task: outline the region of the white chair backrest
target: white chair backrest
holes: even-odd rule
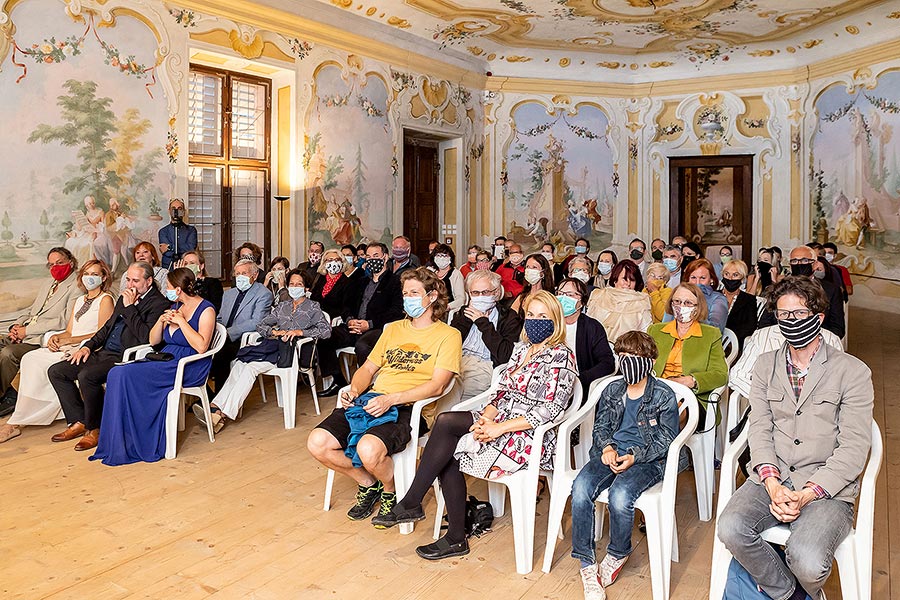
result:
[[[728,367],[731,367],[738,357],[739,346],[736,334],[732,330],[725,328],[723,332],[722,343],[725,353],[725,357]]]
[[[767,303],[767,299],[762,296],[756,296],[757,310],[757,320],[761,319],[766,309]]]

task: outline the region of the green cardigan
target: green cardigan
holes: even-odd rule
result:
[[[690,337],[684,340],[682,354],[683,374],[692,376],[696,379],[698,386],[696,393],[698,400],[705,409],[710,392],[727,383],[728,369],[722,344],[722,335],[717,327],[701,324],[702,337]],[[659,323],[650,326],[646,332],[655,340],[659,353],[654,366],[654,370],[657,376],[661,376],[676,339],[662,329],[669,323]]]

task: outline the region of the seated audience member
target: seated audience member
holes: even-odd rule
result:
[[[657,376],[684,385],[692,390],[700,403],[701,413],[697,430],[704,429],[705,414],[710,393],[727,382],[728,370],[722,345],[722,334],[716,327],[702,324],[708,316],[706,301],[702,292],[695,284],[681,283],[674,289],[666,312],[674,317],[674,321],[651,325],[648,331],[660,353],[653,368]]]
[[[398,277],[404,270],[421,266],[421,262],[417,256],[411,253],[411,243],[408,237],[402,236],[396,236],[392,242],[392,253],[388,265],[389,270]]]
[[[206,269],[205,256],[198,250],[192,250],[184,253],[182,260],[178,261],[174,264],[175,268],[181,267],[185,267],[191,270],[195,276],[195,284],[197,292],[201,297],[211,302],[216,310],[220,311],[223,295],[223,288],[221,282],[218,278],[211,277],[207,274]]]
[[[653,262],[662,263],[663,257],[663,252],[666,246],[665,241],[660,238],[655,238],[651,243],[651,258]]]
[[[279,256],[272,259],[269,269],[264,278],[263,285],[273,294],[273,307],[279,303],[288,299],[287,284],[286,276],[290,269],[290,264],[287,258]]]
[[[356,252],[357,259],[356,266],[359,268],[363,268],[365,262],[365,258],[366,254],[365,253],[368,245],[364,243],[360,243],[357,247],[357,254]]]
[[[149,242],[144,241],[137,244],[132,252],[132,256],[133,262],[147,262],[153,267],[154,275],[154,280],[158,288],[165,289],[166,277],[168,273],[168,269],[162,267],[156,247]],[[119,290],[125,289],[127,285],[126,279],[127,273],[122,276],[120,281]]]
[[[443,322],[448,311],[443,282],[425,267],[405,271],[401,277],[404,309],[407,318],[387,324],[372,351],[353,376],[349,389],[341,393],[341,408],[337,408],[309,434],[307,446],[313,457],[324,465],[355,480],[358,485],[356,501],[347,514],[351,520],[362,520],[371,515],[377,503],[381,503],[379,514],[387,514],[396,503],[392,455],[403,450],[411,440],[410,422],[412,406],[416,401],[442,395],[455,375],[459,374],[462,342],[459,331]]]
[[[827,311],[823,325],[823,327],[843,339],[845,332],[844,307],[840,288],[824,280],[814,279],[814,265],[816,261],[816,254],[814,250],[806,246],[798,246],[792,250],[790,254],[791,276],[806,277],[817,282],[822,288],[828,301]],[[776,319],[770,307],[762,316],[759,321],[759,327],[765,327],[776,324]]]
[[[619,261],[617,256],[614,251],[606,249],[600,253],[597,260],[597,275],[595,279],[595,286],[599,288],[609,287],[612,270]]]
[[[671,245],[675,246],[681,249],[688,243],[686,237],[678,235],[672,238]]]
[[[461,400],[466,400],[489,389],[494,368],[507,362],[521,333],[522,321],[517,312],[498,304],[503,294],[500,276],[488,270],[472,271],[465,281],[470,303],[454,315],[451,326],[459,330],[463,341],[460,377],[462,388]]]
[[[853,526],[854,503],[870,446],[874,395],[871,372],[863,362],[826,344],[820,334],[828,302],[821,288],[805,277],[788,277],[775,284],[768,299],[787,344],[758,358],[753,374],[748,429],[751,476],[732,496],[718,520],[718,534],[721,541],[769,597],[786,599],[825,598],[821,591],[831,571],[835,550]],[[790,524],[791,535],[785,546],[785,559],[760,537],[762,531],[779,524]]]
[[[682,251],[680,247],[673,245],[665,246],[663,253],[663,258],[662,262],[669,272],[669,276],[668,287],[674,290],[677,285],[681,283]]]
[[[568,277],[574,278],[584,283],[588,290],[588,294],[592,293],[594,289],[597,289],[595,285],[594,270],[594,265],[590,258],[583,256],[577,256],[570,261],[568,269]]]
[[[66,360],[58,362],[48,369],[48,376],[63,409],[68,428],[50,439],[55,442],[69,441],[84,436],[74,448],[80,451],[96,447],[104,405],[104,384],[111,369],[122,360],[125,349],[148,343],[151,329],[170,304],[154,284],[153,267],[145,261],[131,264],[126,272],[126,286],[122,291],[111,315],[100,329]]]
[[[544,257],[539,254],[533,254],[528,256],[525,262],[524,278],[525,284],[521,291],[511,304],[511,309],[519,314],[521,318],[524,314],[522,308],[526,297],[542,290],[553,292],[554,286],[553,272],[551,266]]]
[[[311,281],[307,271],[295,269],[287,276],[288,300],[278,303],[271,312],[261,320],[256,329],[263,339],[257,344],[243,347],[238,352],[227,379],[217,392],[215,402],[210,405],[213,429],[217,434],[225,424],[225,418],[235,420],[259,375],[276,368],[283,345],[292,343],[299,338],[325,339],[331,335],[331,326],[317,302],[306,298],[307,288]],[[312,364],[314,345],[308,343],[301,347],[300,368],[308,368]],[[202,425],[206,425],[205,413],[199,401],[192,406],[193,412]]]
[[[687,242],[682,247],[682,262],[681,266],[683,270],[693,261],[702,258],[702,250],[698,244],[694,242]]]
[[[428,256],[430,257],[433,255],[434,251],[438,244],[439,243],[435,240],[431,240],[428,244]]]
[[[308,248],[307,260],[297,265],[297,268],[308,273],[314,286],[319,276],[319,269],[323,253],[325,249],[324,244],[318,241],[311,241]]]
[[[270,312],[273,298],[271,292],[258,281],[259,269],[256,263],[248,259],[241,259],[236,264],[233,271],[235,285],[224,293],[221,310],[216,317],[216,321],[226,327],[228,338],[219,352],[214,355],[209,379],[214,380],[217,390],[227,378],[231,363],[235,358],[240,347],[241,338],[244,333],[256,331],[256,327],[263,317]]]
[[[668,287],[670,276],[668,269],[661,262],[654,262],[648,264],[645,270],[645,284],[644,293],[650,297],[652,319],[654,323],[658,323],[662,321],[666,314],[666,308],[673,289]]]
[[[755,296],[765,296],[769,287],[781,277],[780,268],[774,264],[773,252],[766,248],[761,248],[758,253],[758,261],[753,267],[752,272],[748,273],[748,277],[746,287],[746,291]]]
[[[347,262],[339,250],[329,249],[324,252],[320,262],[318,279],[309,292],[309,297],[319,304],[320,308],[332,318],[339,317],[343,314],[351,292],[357,285],[351,277],[357,269]]]
[[[845,303],[849,300],[849,295],[846,288],[840,271],[837,266],[830,263],[827,257],[824,246],[819,245],[816,249],[817,253],[817,262],[813,264],[814,268],[814,277],[818,279],[823,279],[829,283],[840,289],[842,299]]]
[[[569,263],[577,256],[588,256],[590,249],[590,241],[585,238],[577,238],[574,249],[574,254],[567,255],[561,263],[557,263],[554,267],[554,276],[555,280],[562,280],[568,271]]]
[[[492,260],[491,256],[487,251],[482,250],[477,253],[476,257],[476,261],[475,265],[474,270],[491,270]]]
[[[588,301],[586,311],[588,316],[592,317],[602,324],[610,341],[614,342],[624,332],[633,330],[644,331],[653,323],[650,299],[648,295],[642,293],[644,286],[639,268],[632,261],[620,261],[613,269],[610,275],[610,286],[593,292]]]
[[[719,282],[711,262],[704,258],[699,258],[689,262],[682,272],[682,281],[696,285],[701,289],[706,299],[708,310],[708,316],[704,323],[718,328],[723,333],[728,317],[728,302],[723,294],[718,291]],[[669,321],[666,317],[663,321]]]
[[[158,319],[148,334],[150,344],[156,346],[164,344],[160,352],[170,354],[172,359],[161,361],[136,362],[113,367],[108,373],[106,402],[103,410],[96,451],[90,460],[99,460],[110,466],[129,464],[140,461],[155,462],[165,457],[167,398],[175,383],[180,359],[208,351],[216,326],[216,315],[212,304],[196,294],[194,273],[185,267],[168,272],[165,298],[173,304]],[[184,365],[182,385],[186,388],[204,385],[211,366],[211,357]],[[85,439],[96,434],[87,433]]]
[[[825,259],[840,273],[841,280],[848,297],[853,295],[853,283],[848,269],[842,265],[835,263],[838,251],[836,245],[832,242],[826,242],[822,247]]]
[[[114,300],[108,291],[112,283],[110,270],[103,261],[92,260],[83,265],[77,276],[77,286],[83,294],[75,299],[67,327],[62,333],[56,333],[50,336],[45,346],[23,355],[20,365],[20,385],[14,412],[5,425],[0,426],[0,443],[21,435],[21,425],[49,425],[63,414],[57,395],[48,378],[48,368],[72,354],[81,342],[91,337],[113,312]]]
[[[234,250],[234,263],[236,264],[241,260],[248,260],[253,262],[256,264],[260,271],[262,271],[263,250],[259,246],[251,242],[246,242]]]
[[[47,253],[47,268],[50,274],[50,279],[44,282],[39,289],[32,305],[27,312],[21,314],[9,328],[8,335],[0,337],[0,390],[3,394],[0,404],[0,416],[5,416],[15,409],[17,391],[11,386],[19,370],[21,360],[26,354],[39,348],[43,335],[49,331],[60,330],[65,328],[71,314],[69,307],[76,297],[81,293],[77,286],[77,261],[70,251],[62,247],[54,247]]]
[[[719,248],[719,262],[714,263],[715,274],[720,281],[722,278],[722,270],[730,261],[734,260],[732,247],[726,245]]]
[[[464,277],[455,265],[455,254],[449,245],[435,243],[434,250],[429,256],[427,267],[433,270],[444,283],[448,298],[448,311],[454,312],[466,304]]]
[[[367,278],[348,290],[347,301],[340,316],[343,322],[333,328],[331,337],[319,344],[318,358],[324,388],[320,395],[327,397],[335,395],[346,383],[337,358],[336,350],[349,346],[355,349],[357,364],[362,365],[379,338],[385,324],[403,318],[403,302],[399,277],[387,267],[387,247],[380,243],[368,244],[366,252],[367,259],[365,269]]]
[[[358,258],[357,250],[358,249],[351,244],[345,244],[340,251],[343,260],[347,263],[348,267],[346,271],[344,271],[348,278],[355,280],[366,277],[362,267],[363,262],[364,264],[364,258]]]
[[[585,400],[593,382],[615,371],[615,363],[604,328],[598,321],[584,313],[584,308],[589,296],[586,285],[578,279],[566,278],[557,287],[556,296],[562,307],[566,330],[566,345],[574,351],[580,379],[584,393],[583,400]]]
[[[467,262],[459,269],[464,279],[467,278],[470,273],[476,269],[478,252],[483,252],[479,245],[471,245],[467,250]]]
[[[492,260],[491,269],[496,272],[498,268],[505,265],[508,259],[508,255],[509,241],[503,236],[498,236],[495,239],[491,249]]]
[[[631,331],[620,336],[615,345],[623,377],[612,382],[603,390],[597,405],[589,461],[581,470],[572,485],[572,556],[580,561],[580,570],[585,600],[606,600],[605,588],[614,583],[632,551],[631,537],[634,524],[634,503],[642,493],[663,480],[668,449],[679,433],[679,413],[677,399],[671,388],[653,375],[653,363],[659,354],[653,339],[645,332]],[[603,491],[609,489],[610,532],[606,555],[598,566],[596,559],[595,524],[596,499]]]
[[[505,298],[515,298],[523,291],[525,280],[525,256],[520,245],[515,243],[510,245],[508,261],[494,270],[501,276]]]
[[[757,324],[757,304],[754,296],[740,289],[746,281],[749,267],[741,260],[733,260],[725,263],[722,269],[722,292],[728,304],[728,317],[726,323],[726,327],[736,334],[739,348],[743,348],[744,340],[756,330]]]
[[[638,265],[641,271],[642,275],[645,273],[645,268],[647,264],[645,261],[646,249],[646,245],[644,241],[639,238],[634,238],[629,244],[629,254],[628,258],[637,265]]]
[[[184,201],[176,198],[169,202],[170,223],[161,228],[158,232],[159,249],[162,254],[161,261],[163,267],[168,270],[175,268],[173,264],[181,260],[185,252],[197,250],[197,228],[185,222],[186,213]]]
[[[540,253],[548,262],[554,270],[554,279],[556,274],[555,263],[555,247],[552,243],[548,242],[544,242],[541,247]]]
[[[518,471],[525,466],[531,451],[541,451],[541,469],[551,469],[556,443],[555,431],[551,430],[544,437],[542,447],[535,448],[532,430],[546,423],[557,421],[572,400],[577,374],[574,354],[565,344],[565,328],[560,304],[549,291],[540,291],[526,299],[524,309],[526,314],[521,343],[516,346],[493,397],[483,410],[442,412],[437,418],[410,488],[402,500],[389,510],[383,510],[372,520],[375,526],[381,528],[424,519],[422,501],[435,479],[439,479],[447,509],[448,529],[446,534],[435,542],[417,548],[416,552],[422,558],[434,560],[464,555],[470,551],[465,533],[466,487],[464,473],[486,479],[495,479]]]

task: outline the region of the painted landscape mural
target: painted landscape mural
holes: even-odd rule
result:
[[[535,249],[548,239],[560,250],[573,245],[578,237],[588,238],[595,249],[608,246],[612,238],[614,210],[618,193],[618,178],[614,171],[612,154],[606,135],[608,119],[600,109],[591,105],[581,105],[575,115],[559,112],[550,116],[543,105],[528,101],[513,111],[514,137],[507,152],[507,169],[503,184],[507,234],[528,249]]]

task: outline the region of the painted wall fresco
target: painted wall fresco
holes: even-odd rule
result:
[[[0,322],[29,306],[45,274],[46,250],[60,244],[70,249],[81,261],[99,257],[122,273],[130,259],[130,249],[142,238],[155,241],[175,173],[166,154],[168,119],[163,91],[154,82],[156,39],[145,25],[129,17],[118,18],[115,27],[100,27],[90,18],[77,22],[65,15],[63,3],[37,0],[19,4],[10,15],[15,24],[15,46],[0,70],[0,127],[4,133],[0,161],[5,191],[0,196]]]
[[[315,94],[310,108],[302,167],[306,173],[308,210],[307,219],[307,239],[323,241],[326,246],[377,240],[390,242],[395,180],[395,169],[393,161],[393,133],[387,117],[388,91],[382,79],[375,75],[354,73],[343,79],[341,69],[335,66],[325,66],[318,71],[315,80]]]
[[[506,154],[506,179],[504,183],[505,229],[509,235],[529,248],[535,248],[548,239],[561,248],[573,244],[578,237],[589,238],[594,248],[604,248],[611,242],[614,212],[618,194],[618,175],[614,172],[612,154],[606,135],[609,120],[598,107],[581,104],[576,115],[560,112],[548,116],[545,106],[530,101],[517,107],[513,113],[515,129]]]
[[[855,273],[873,276],[880,279],[861,279],[874,293],[900,297],[900,195],[900,96],[900,72],[892,71],[881,75],[874,90],[858,85],[851,91],[843,84],[830,87],[817,99],[818,122],[812,145],[810,182],[813,237],[819,242],[834,241],[844,256],[841,261]]]

